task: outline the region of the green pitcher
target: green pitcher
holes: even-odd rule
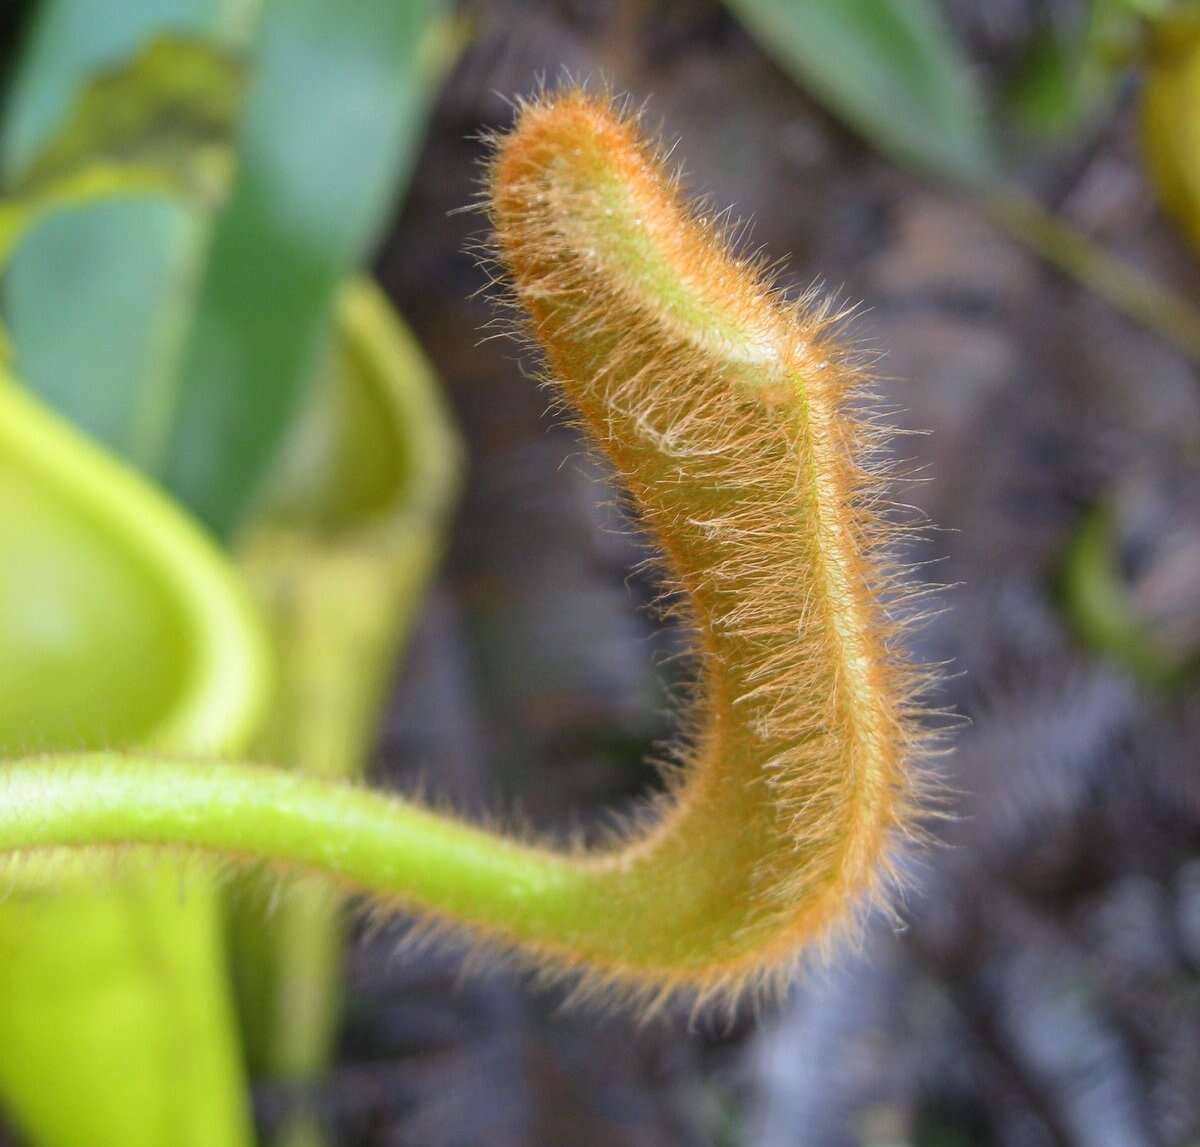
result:
[[[0,370],[0,754],[96,747],[154,747],[207,757],[244,750],[266,706],[270,664],[257,618],[236,577],[200,531],[143,481],[37,405]],[[253,1141],[220,939],[213,873],[193,858],[99,861],[84,855],[70,862],[18,861],[4,877],[0,913],[0,1100],[9,1116],[36,1147],[241,1147]]]

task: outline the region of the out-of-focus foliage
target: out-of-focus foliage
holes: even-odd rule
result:
[[[3,283],[6,318],[14,334],[16,365],[25,383],[101,441],[147,470],[159,448],[187,326],[182,299],[197,274],[203,217],[181,204],[157,197],[102,203],[46,219],[21,245]],[[13,185],[36,159],[95,75],[122,71],[155,39],[185,37],[221,58],[245,49],[257,3],[231,5],[215,0],[124,0],[119,4],[98,5],[85,0],[46,0],[38,6],[8,92],[0,147],[6,184]]]
[[[407,641],[424,589],[442,549],[442,525],[457,482],[459,448],[438,393],[437,381],[417,345],[380,293],[364,280],[341,289],[336,334],[304,415],[267,487],[261,512],[239,546],[241,564],[271,626],[279,668],[279,693],[257,750],[262,757],[329,778],[361,775],[397,653]],[[296,888],[279,903],[272,881],[247,880],[232,898],[235,971],[248,1060],[254,1073],[272,1080],[304,1084],[320,1078],[332,1054],[341,993],[342,926],[339,899],[321,884]],[[304,1129],[310,1115],[302,1110],[280,1141],[289,1145],[319,1141]]]
[[[216,223],[189,318],[191,328],[170,425],[155,470],[167,486],[219,533],[228,535],[240,518],[272,458],[319,360],[339,282],[364,258],[412,164],[434,80],[448,56],[449,43],[436,0],[381,4],[376,0],[288,0],[270,6],[257,50],[257,64],[239,137],[237,172],[229,204]]]
[[[1153,5],[1121,0],[1091,0],[1085,5],[1050,10],[1047,21],[1030,42],[1019,68],[1004,93],[1004,107],[1009,117],[1028,135],[1049,139],[1059,138],[1095,113],[1111,95],[1123,70],[1135,56],[1141,41],[1141,16]]]
[[[410,167],[430,95],[453,44],[438,3],[326,5],[300,0],[260,5],[131,3],[113,15],[84,0],[50,0],[42,6],[12,92],[4,139],[9,175],[0,205],[0,235],[15,258],[4,284],[14,357],[34,390],[102,441],[166,483],[185,484],[192,504],[228,535],[248,508],[315,376],[323,378],[293,442],[272,483],[271,508],[244,540],[245,563],[270,615],[279,661],[292,657],[272,726],[287,732],[258,746],[286,764],[360,771],[384,685],[434,560],[457,453],[422,360],[383,300],[364,285],[350,291],[333,351],[328,338],[335,294],[366,253]],[[9,952],[8,979],[30,1006],[14,1018],[45,1021],[10,1033],[6,1062],[28,1066],[6,1094],[36,1143],[234,1147],[244,1113],[211,890],[196,888],[187,922],[171,923],[154,896],[126,897],[90,945],[66,945],[59,917],[40,902],[4,935],[44,939]],[[297,896],[292,911],[238,922],[240,969],[254,1064],[278,1077],[309,1079],[325,1066],[336,1015],[340,935],[335,901]],[[169,1074],[166,1078],[104,1032],[112,1030],[111,994],[76,992],[53,1014],[15,979],[19,968],[62,970],[65,957],[106,964],[147,1002],[143,1023],[121,1030]],[[93,1100],[49,1109],[40,1099],[61,1090],[91,1095],[69,1072],[54,1074],[53,1061],[67,1043],[81,1050],[82,1078],[106,1088],[98,1062],[110,1063],[138,1088],[112,1086],[106,1122]],[[193,1046],[189,1068],[148,1034],[154,1025]],[[143,967],[130,945],[142,930],[161,940],[162,958]],[[105,912],[102,896],[63,906],[75,918]],[[329,607],[344,598],[346,577],[356,585],[355,610]],[[320,1142],[315,1126],[295,1124],[295,1142]],[[68,650],[84,681],[95,659]],[[29,602],[7,596],[6,616],[18,617]],[[111,713],[116,743],[128,713]],[[272,1004],[265,1024],[253,1011],[262,999]],[[211,1117],[188,1110],[197,1095]],[[81,989],[96,979],[72,972]],[[140,668],[122,680],[145,682]]]
[[[363,257],[412,158],[430,91],[451,44],[435,1],[382,6],[363,0],[331,7],[311,0],[280,0],[261,20],[236,150],[236,174],[227,207],[213,218],[167,202],[106,204],[89,209],[84,218],[55,219],[18,255],[6,291],[21,373],[41,393],[156,477],[226,536],[247,509],[317,363],[338,281]],[[74,58],[62,45],[69,33],[87,36],[86,18],[57,12],[77,0],[52,0],[33,43],[54,42],[20,72],[11,102],[16,109],[55,86],[42,79],[36,61],[56,75]],[[143,38],[162,33],[153,5],[140,28]],[[230,105],[237,97],[231,88],[203,98]],[[18,142],[30,132],[18,115],[9,130]],[[99,8],[83,3],[94,22],[104,20]]]
[[[30,230],[57,212],[109,197],[176,194],[202,204],[215,202],[225,190],[229,173],[229,140],[241,88],[241,70],[233,60],[198,41],[162,40],[154,41],[127,65],[100,75],[82,90],[60,131],[0,198],[0,259],[5,261]]]
[[[834,4],[823,0],[728,0],[731,7],[755,33],[763,47],[835,112],[882,150],[929,173],[975,183],[992,175],[997,163],[988,130],[982,94],[935,0],[847,0]]]
[[[1096,109],[1140,50],[1145,22],[1174,12],[1173,0],[1088,0],[1083,4],[1047,6],[1043,24],[1032,37],[1006,89],[993,100],[984,91],[946,21],[941,0],[855,0],[831,5],[817,0],[727,0],[766,50],[834,112],[882,151],[931,175],[972,183],[998,178],[1003,167],[992,122],[992,103],[999,104],[1022,130],[1037,137],[1060,136]]]
[[[1200,361],[1200,310],[1188,297],[1151,279],[1108,253],[1044,207],[1014,179],[998,146],[989,100],[974,80],[966,59],[935,0],[852,0],[834,5],[814,0],[727,0],[770,54],[814,95],[882,152],[921,172],[967,189],[993,221],[1123,313],[1169,339]],[[1053,31],[1034,38],[1023,74],[1008,93],[1009,111],[1028,129],[1050,134],[1083,117],[1115,75],[1113,67],[1136,57],[1147,19],[1157,18],[1169,28],[1177,18],[1186,23],[1196,17],[1188,0],[1093,0],[1075,31]],[[1186,154],[1173,139],[1162,149],[1171,156]]]
[[[1060,586],[1066,614],[1080,639],[1099,655],[1109,658],[1148,685],[1170,687],[1181,684],[1192,667],[1158,644],[1152,631],[1138,613],[1119,575],[1113,506],[1102,505],[1091,511],[1073,537],[1064,561]]]
[[[1146,167],[1161,204],[1193,243],[1200,249],[1200,9],[1182,10],[1162,20],[1155,28],[1141,107],[1142,141]]]
[[[14,398],[4,407],[9,419],[0,502],[7,518],[2,533],[11,546],[0,596],[5,707],[0,735],[9,748],[157,744],[195,752],[245,748],[252,723],[230,723],[241,709],[261,713],[262,691],[210,653],[223,642],[255,644],[221,623],[219,594],[207,590],[153,499],[74,440]],[[196,873],[181,899],[179,864],[165,862],[157,871],[128,875],[99,890],[93,881],[19,879],[0,908],[4,1006],[0,1015],[0,1094],[38,1147],[69,1147],[82,1141],[115,1147],[248,1143],[249,1127],[229,992],[219,944],[219,905],[215,883]],[[0,204],[7,250],[39,219],[75,202],[133,192],[211,193],[220,183],[220,161],[208,145],[229,128],[238,81],[224,60],[201,46],[158,42],[125,67],[97,79],[77,101],[63,128]],[[49,450],[84,488],[49,481],[47,469],[21,465]],[[197,730],[179,722],[200,703],[216,710]],[[83,390],[88,376],[71,380]]]
[[[152,40],[127,63],[96,76],[81,91],[59,130],[11,186],[14,196],[31,197],[89,167],[110,165],[123,175],[143,169],[167,177],[169,187],[204,198],[212,198],[223,186],[221,159],[227,159],[229,139],[241,101],[244,70],[238,60],[197,40],[163,38]]]
[[[268,668],[264,640],[246,598],[210,544],[152,489],[42,410],[0,371],[0,753],[85,746],[151,746],[196,754],[244,751],[263,713]],[[35,862],[9,872],[0,916],[0,1099],[34,1147],[237,1147],[251,1140],[232,1010],[220,945],[218,889],[209,875],[164,857],[152,870],[132,869],[99,884],[93,866],[45,873]]]
[[[119,3],[98,5],[82,0],[45,0],[34,7],[32,22],[9,84],[3,133],[0,137],[0,162],[8,179],[27,168],[63,120],[80,92],[95,76],[119,67],[132,58],[154,37],[203,39],[226,52],[244,44],[250,21],[257,14],[259,0],[240,0],[235,5],[221,0],[123,0]]]

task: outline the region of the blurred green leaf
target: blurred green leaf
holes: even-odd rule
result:
[[[726,0],[766,51],[831,110],[885,153],[929,173],[967,182],[982,182],[993,175],[995,159],[985,117],[983,99],[970,70],[934,0]]]
[[[126,66],[102,74],[83,89],[59,135],[36,157],[31,166],[0,195],[0,266],[28,230],[50,213],[97,199],[151,193],[184,195],[198,202],[214,202],[228,183],[231,134],[241,87],[241,69],[234,60],[199,41],[156,40]]]
[[[371,0],[350,0],[335,6],[312,0],[274,0],[264,18],[237,145],[237,171],[227,208],[212,222],[174,204],[110,204],[89,211],[86,228],[69,216],[55,217],[16,258],[6,292],[18,367],[43,396],[157,478],[219,532],[228,536],[248,505],[295,411],[327,337],[334,292],[342,277],[365,257],[411,164],[435,78],[449,58],[452,43],[437,0],[381,5]],[[68,153],[81,115],[77,113],[55,152]],[[54,0],[50,7],[72,8],[71,0]],[[234,97],[206,94],[218,104]]]
[[[999,226],[1072,276],[1120,311],[1200,358],[1200,312],[1186,295],[1164,286],[1107,253],[1004,179],[997,147],[985,115],[984,100],[935,0],[727,0],[765,50],[831,110],[886,154],[925,173],[960,184]],[[1156,6],[1170,0],[1102,0],[1116,8]]]
[[[33,197],[87,169],[108,163],[122,170],[147,165],[164,174],[182,190],[208,196],[225,185],[230,140],[242,94],[243,66],[231,53],[219,51],[203,41],[163,37],[151,41],[130,62],[97,75],[81,91],[59,131],[9,187],[12,196]]]
[[[1155,19],[1175,11],[1182,11],[1189,7],[1195,7],[1197,0],[1107,0],[1112,6],[1126,9],[1147,19]]]
[[[320,358],[339,282],[366,257],[413,163],[433,85],[448,57],[448,38],[437,0],[380,3],[376,0],[275,0],[266,19],[238,151],[239,163],[230,204],[217,223],[195,309],[176,410],[160,457],[162,481],[219,533],[229,536],[269,465]]]
[[[143,330],[158,316],[172,317],[169,305],[180,293],[168,288],[181,277],[177,252],[186,252],[183,240],[196,234],[197,217],[174,203],[136,198],[148,193],[188,195],[196,204],[214,204],[228,183],[233,123],[242,85],[242,68],[229,54],[202,41],[157,38],[125,65],[105,70],[79,92],[61,130],[0,199],[0,263],[33,226],[42,224],[24,250],[17,250],[6,286],[9,317],[15,329],[19,368],[27,372],[33,389],[97,438],[135,461],[143,461],[142,443],[170,380],[167,339],[149,340]],[[70,214],[62,210],[103,198],[115,200]]]
[[[28,386],[96,438],[143,468],[158,448],[161,420],[168,415],[186,321],[186,298],[200,268],[205,230],[203,215],[179,203],[143,198],[57,212],[42,221],[16,252],[3,283],[5,313],[11,328],[16,367]],[[125,0],[111,5],[87,0],[41,0],[7,100],[1,151],[9,184],[37,163],[36,154],[68,146],[53,140],[56,125],[62,124],[65,141],[88,115],[76,102],[94,76],[110,74],[140,57],[154,40],[168,37],[208,45],[218,58],[245,47],[247,23],[258,5],[227,0]],[[206,93],[205,100],[229,99],[219,93]]]
[[[1060,594],[1065,613],[1080,640],[1096,654],[1114,661],[1147,685],[1165,688],[1178,687],[1198,666],[1181,660],[1162,646],[1144,619],[1138,614],[1128,588],[1121,579],[1117,559],[1117,529],[1114,507],[1103,503],[1088,514],[1076,531],[1067,550],[1060,575]]]
[[[1062,135],[1093,114],[1112,93],[1121,73],[1135,58],[1141,38],[1141,20],[1136,5],[1127,0],[1093,0],[1080,10],[1067,10],[1066,15],[1055,20],[1056,12],[1051,12],[1049,21],[1033,38],[1021,64],[1004,94],[1005,114],[1022,130],[1030,135],[1051,138]]]
[[[15,250],[4,285],[7,321],[10,327],[16,368],[29,388],[97,440],[143,469],[157,435],[153,430],[159,419],[147,412],[169,403],[177,340],[181,286],[193,276],[201,218],[175,201],[119,198],[76,211],[52,214]]]
[[[112,70],[137,54],[152,37],[211,40],[216,47],[233,48],[244,46],[244,28],[257,10],[258,1],[232,3],[228,0],[121,0],[115,3],[98,3],[94,0],[42,0],[36,6],[32,25],[18,60],[8,96],[3,134],[0,138],[0,164],[7,179],[28,168],[36,155],[63,121],[82,88],[96,75]]]
[[[49,217],[64,209],[89,205],[97,201],[121,197],[140,197],[146,194],[166,194],[178,188],[170,173],[149,163],[144,167],[122,168],[102,161],[94,167],[88,167],[47,185],[30,194],[0,197],[0,263],[7,263],[12,253],[29,232]]]
[[[1083,28],[1064,29],[1057,25],[1039,30],[1029,45],[1018,70],[1005,93],[1005,113],[1023,131],[1031,135],[1049,137],[1060,135],[1081,119],[1088,104],[1087,38]]]

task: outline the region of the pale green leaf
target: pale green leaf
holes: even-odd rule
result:
[[[884,153],[926,172],[958,180],[977,181],[991,177],[995,163],[981,92],[935,1],[927,0],[727,0],[764,49],[833,112]]]

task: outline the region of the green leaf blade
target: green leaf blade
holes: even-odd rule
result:
[[[439,34],[440,5],[432,1],[389,6],[361,0],[331,6],[320,0],[286,0],[275,7],[264,31],[257,77],[251,91],[239,149],[240,164],[231,200],[214,233],[180,389],[180,403],[159,472],[163,483],[220,534],[231,534],[267,470],[318,363],[339,282],[365,257],[412,158],[427,103],[430,52]]]
[[[728,0],[729,5],[769,54],[831,110],[886,154],[929,173],[971,183],[989,180],[995,167],[993,148],[986,129],[983,97],[936,4],[925,0]]]
[[[170,402],[179,350],[180,312],[196,269],[204,215],[220,198],[229,180],[231,135],[243,85],[241,61],[209,41],[148,35],[143,48],[124,64],[101,72],[80,89],[59,130],[31,159],[0,201],[0,264],[12,255],[4,282],[6,314],[13,331],[18,368],[34,391],[106,445],[144,467],[161,449],[162,432],[155,430]],[[18,91],[10,127],[21,124],[22,92]]]
[[[9,94],[3,133],[0,137],[0,165],[9,179],[26,168],[68,111],[74,96],[93,75],[118,65],[140,50],[150,35],[217,37],[229,28],[224,19],[230,0],[125,0],[111,4],[97,4],[89,0],[45,0],[37,6],[36,16],[20,58]],[[231,34],[221,36],[223,42],[234,39]]]

